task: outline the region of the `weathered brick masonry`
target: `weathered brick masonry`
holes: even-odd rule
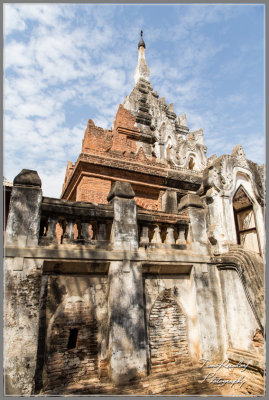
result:
[[[46,389],[51,389],[60,384],[64,381],[67,384],[77,381],[82,377],[98,376],[98,364],[97,329],[97,324],[89,304],[79,298],[71,300],[69,300],[55,318],[48,332],[48,337],[47,374],[47,382]]]
[[[178,365],[180,364],[191,365],[191,359],[189,354],[187,333],[186,318],[182,310],[173,297],[171,290],[167,289],[160,294],[155,302],[150,314],[149,323],[149,337],[151,357],[151,370],[156,370],[161,371],[163,364]]]

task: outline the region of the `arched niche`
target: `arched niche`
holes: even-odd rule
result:
[[[47,390],[65,384],[75,382],[82,377],[98,377],[98,354],[97,331],[97,323],[91,305],[81,297],[77,296],[71,296],[66,301],[59,305],[49,324],[47,336],[47,341],[45,361],[45,386]]]
[[[170,366],[179,365],[191,365],[191,359],[189,351],[187,328],[187,320],[182,308],[172,294],[172,289],[166,289],[160,293],[152,307],[149,318],[149,338],[150,354],[151,370],[158,369],[165,369]]]
[[[189,158],[188,169],[193,170],[195,165],[194,158],[192,157]]]
[[[192,152],[188,152],[188,154],[186,156],[185,168],[189,169],[190,170],[199,170],[200,163],[196,153]]]

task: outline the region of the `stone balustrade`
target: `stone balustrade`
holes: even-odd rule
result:
[[[109,244],[111,240],[111,231],[114,215],[114,211],[110,204],[106,205],[96,205],[91,203],[81,202],[74,202],[44,197],[41,206],[41,215],[39,237],[39,245],[46,246],[53,244],[57,245],[68,244],[97,245],[95,244],[104,245]],[[186,245],[186,240],[188,232],[188,226],[189,222],[188,217],[180,215],[161,212],[138,210],[137,217],[139,244],[142,247],[170,247],[177,248],[177,245]]]
[[[139,211],[138,215],[139,237],[139,243],[141,247],[170,247],[177,248],[178,245],[182,247],[182,245],[186,246],[187,242],[188,229],[189,225],[189,221],[188,217],[181,215],[162,213],[164,212],[153,212],[149,213]]]
[[[171,225],[160,223],[154,224],[140,224],[140,231],[139,240],[140,246],[165,244],[166,245],[186,245],[186,239],[187,235],[188,227],[187,225],[175,225],[171,224]]]
[[[43,198],[41,209],[41,216],[39,236],[39,245],[44,246],[52,244],[93,244],[100,242],[104,245],[110,241],[111,228],[114,214],[110,205],[95,205],[91,203],[73,202],[49,198]]]

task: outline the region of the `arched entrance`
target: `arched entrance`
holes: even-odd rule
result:
[[[240,185],[235,194],[233,198],[233,206],[235,218],[235,222],[237,237],[238,244],[242,245],[245,249],[259,253],[260,252],[258,239],[257,234],[255,217],[252,203],[242,185]]]
[[[167,367],[178,365],[191,365],[191,359],[189,353],[186,322],[186,318],[181,308],[171,293],[173,289],[165,289],[158,297],[153,306],[149,318],[149,336],[151,365],[151,370],[156,370],[167,369]]]

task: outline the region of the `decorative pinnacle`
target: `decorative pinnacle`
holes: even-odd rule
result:
[[[139,43],[138,44],[138,50],[141,46],[142,47],[146,48],[146,46],[142,36],[143,36],[143,30],[141,30],[141,38]]]

